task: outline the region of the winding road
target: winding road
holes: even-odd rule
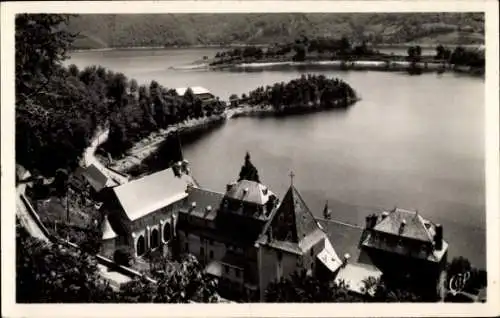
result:
[[[109,129],[105,129],[104,131],[99,131],[96,135],[92,141],[90,146],[85,150],[83,158],[85,167],[87,167],[93,164],[95,166],[102,172],[111,179],[119,184],[123,184],[129,182],[129,178],[121,174],[115,172],[111,170],[106,167],[95,157],[95,153],[98,147],[105,142],[106,142],[109,136]]]

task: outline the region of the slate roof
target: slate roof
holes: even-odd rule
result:
[[[237,200],[256,204],[261,205],[265,204],[273,193],[265,186],[257,182],[246,180],[242,180],[232,185],[230,189],[225,193],[226,197]]]
[[[279,240],[285,240],[299,244],[306,236],[312,233],[319,228],[319,227],[313,215],[295,187],[291,185],[284,197],[273,218],[272,223],[273,237]]]
[[[132,221],[140,218],[148,214],[185,198],[188,196],[187,190],[188,184],[196,188],[196,184],[191,176],[183,173],[179,176],[175,176],[172,168],[164,170],[127,183],[113,188],[113,190],[127,217]]]
[[[396,235],[407,238],[427,242],[433,242],[434,231],[434,225],[420,216],[417,211],[411,211],[399,208],[395,208],[394,210],[387,212],[387,216],[385,218],[378,221],[374,228],[375,231]],[[400,234],[400,229],[402,222],[405,222],[405,226]]]
[[[223,198],[224,194],[204,189],[198,188],[191,188],[185,201],[182,207],[179,212],[191,215],[210,220],[214,220]],[[207,207],[211,206],[211,211],[207,211]],[[196,205],[193,208],[193,203]]]

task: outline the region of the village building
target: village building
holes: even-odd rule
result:
[[[359,249],[353,262],[347,262],[341,269],[336,277],[337,282],[344,281],[353,292],[364,292],[365,281],[367,277],[380,278],[384,275],[385,280],[395,282],[401,282],[405,281],[426,296],[440,295],[444,287],[448,245],[443,238],[443,229],[441,225],[433,223],[421,216],[418,211],[412,211],[399,208],[395,208],[390,211],[385,211],[379,215],[374,214],[367,216],[365,226],[360,235]]]
[[[199,86],[194,86],[190,88],[192,91],[194,96],[199,98],[202,102],[207,102],[212,100],[216,97],[207,89],[203,87]],[[186,92],[189,88],[188,87],[180,87],[182,88],[177,88],[175,89],[178,96],[184,96]]]

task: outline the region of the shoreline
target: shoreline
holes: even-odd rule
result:
[[[175,49],[199,49],[222,48],[255,47],[265,47],[273,45],[271,44],[258,43],[256,44],[232,43],[234,44],[200,44],[184,45],[162,46],[137,46],[115,47],[91,48],[74,48],[67,51],[70,53],[97,52],[104,51],[149,50],[158,50],[162,49],[166,50]],[[418,45],[423,49],[435,49],[436,46],[440,44],[451,47],[461,46],[465,48],[473,48],[484,47],[485,43],[477,44],[459,44],[429,43],[401,43],[399,44],[378,44],[373,47],[375,50],[380,49],[406,49],[411,46]]]
[[[126,151],[120,159],[113,160],[109,165],[107,162],[103,163],[107,168],[110,168],[117,172],[127,174],[136,169],[141,170],[141,166],[159,150],[162,144],[175,134],[178,131],[181,138],[186,138],[197,137],[214,128],[216,128],[224,124],[229,120],[241,117],[281,117],[299,115],[332,110],[345,110],[361,99],[356,98],[347,101],[347,105],[338,107],[341,103],[341,99],[335,102],[336,107],[330,108],[326,108],[315,106],[311,106],[297,107],[289,112],[280,112],[270,105],[253,105],[245,104],[232,108],[227,108],[222,114],[198,119],[191,119],[178,125],[171,126],[151,134],[135,143],[130,149]]]
[[[484,76],[484,70],[479,69],[475,69],[469,66],[457,66],[444,63],[434,62],[419,62],[415,63],[416,67],[412,68],[412,62],[406,61],[388,61],[366,60],[345,61],[339,60],[321,60],[319,61],[305,61],[301,62],[289,61],[257,62],[214,65],[205,64],[208,69],[216,71],[249,71],[268,70],[293,67],[314,67],[348,71],[375,71],[398,72],[406,72],[411,74],[430,73],[437,73],[452,72],[466,74],[473,76]]]

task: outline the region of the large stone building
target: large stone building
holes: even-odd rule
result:
[[[292,182],[282,200],[263,184],[246,180],[228,184],[224,193],[201,188],[191,175],[186,160],[170,168],[110,189],[108,197],[103,207],[106,214],[103,236],[102,254],[112,259],[117,249],[126,249],[137,261],[145,263],[152,253],[165,255],[194,254],[205,267],[206,272],[218,278],[221,295],[231,299],[263,300],[265,290],[271,282],[284,278],[298,270],[304,270],[323,279],[334,279],[338,283],[344,282],[350,290],[357,293],[374,292],[366,289],[365,282],[368,277],[400,280],[409,276],[416,277],[423,287],[440,291],[447,256],[447,244],[443,239],[442,227],[431,223],[416,212],[400,209],[368,216],[365,229],[333,222],[327,222],[329,236],[316,220]],[[337,250],[345,253],[342,259],[338,257]]]
[[[296,270],[305,269],[312,274],[318,264],[332,272],[338,271],[342,263],[325,233],[320,227],[295,187],[291,185],[281,203],[275,194],[261,183],[245,180],[228,184],[224,194],[201,188],[190,175],[186,162],[171,168],[113,188],[113,194],[105,204],[106,218],[104,224],[102,255],[113,257],[116,250],[126,248],[136,258],[140,259],[154,251],[167,254],[173,250],[172,239],[176,234],[178,249],[182,252],[193,254],[206,266],[206,272],[217,277],[222,292],[240,293],[239,297],[257,300],[262,299],[264,290],[270,282],[286,277]]]

